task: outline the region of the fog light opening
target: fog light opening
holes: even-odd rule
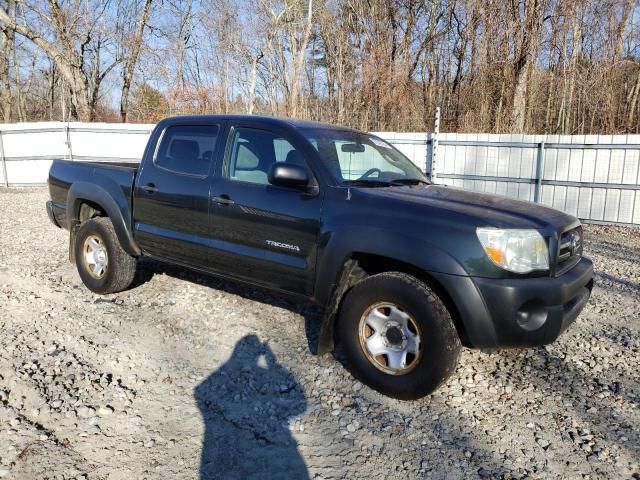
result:
[[[523,329],[529,331],[533,331],[538,329],[543,326],[547,319],[548,315],[547,309],[542,301],[538,300],[531,300],[522,305],[516,314],[516,319],[519,326]]]

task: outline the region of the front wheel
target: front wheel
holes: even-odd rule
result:
[[[134,280],[137,263],[136,258],[127,254],[121,246],[110,218],[100,217],[91,219],[83,223],[79,228],[75,238],[74,252],[76,265],[80,276],[85,286],[95,293],[106,294],[119,292],[128,288]]]
[[[455,371],[461,348],[461,344],[450,314],[441,299],[425,284],[414,277],[400,272],[387,272],[368,277],[354,286],[346,295],[341,305],[336,332],[345,352],[350,369],[356,378],[384,394],[395,398],[407,400],[416,399],[431,393]]]

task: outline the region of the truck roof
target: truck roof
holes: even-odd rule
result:
[[[265,115],[231,114],[214,114],[212,115],[195,115],[175,116],[164,119],[165,121],[174,122],[182,122],[192,120],[209,120],[213,121],[230,120],[247,120],[264,122],[267,125],[276,125],[297,128],[321,128],[347,130],[354,131],[355,129],[343,126],[307,120],[303,120],[284,117],[280,117]]]

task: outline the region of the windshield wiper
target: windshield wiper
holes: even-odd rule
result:
[[[359,179],[354,180],[350,180],[342,182],[346,186],[353,186],[376,187],[387,187],[392,186],[392,183],[388,181],[378,180],[373,179],[369,180]]]
[[[418,185],[422,184],[424,185],[428,185],[429,183],[425,181],[420,179],[408,178],[398,178],[400,179],[395,179],[389,182],[393,185]]]

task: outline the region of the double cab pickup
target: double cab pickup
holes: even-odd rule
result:
[[[375,389],[395,398],[414,399],[430,393],[455,371],[462,345],[472,348],[531,347],[552,343],[577,317],[589,299],[593,283],[592,261],[583,256],[583,232],[580,222],[573,216],[533,203],[432,184],[410,160],[383,139],[353,129],[312,122],[256,116],[216,115],[167,118],[155,126],[139,165],[131,164],[54,161],[49,172],[50,201],[45,205],[52,223],[70,231],[70,255],[86,288],[104,295],[130,288],[141,256],[266,288],[324,307],[318,353],[330,352],[338,341],[353,375]]]

